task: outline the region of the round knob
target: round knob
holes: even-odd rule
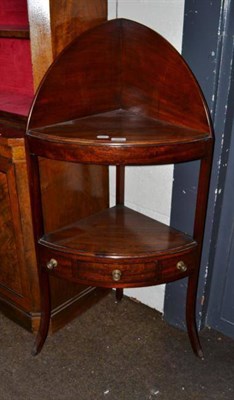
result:
[[[116,269],[112,271],[112,277],[114,281],[119,281],[121,277],[122,274],[120,270]]]
[[[52,270],[57,267],[58,263],[57,260],[52,258],[51,260],[47,262],[47,268],[50,270]]]
[[[179,271],[184,272],[187,270],[187,266],[186,265],[183,261],[179,261],[176,266],[176,267]]]

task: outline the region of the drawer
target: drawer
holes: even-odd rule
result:
[[[196,251],[192,251],[192,252],[185,254],[176,255],[172,257],[163,259],[160,260],[159,265],[160,263],[161,275],[162,281],[169,281],[181,278],[187,276],[195,269],[197,256]]]
[[[46,268],[49,273],[65,279],[71,280],[82,284],[86,284],[94,286],[111,287],[136,287],[157,284],[161,276],[160,270],[158,268],[158,262],[153,260],[149,262],[135,263],[133,261],[120,263],[107,262],[85,261],[78,260],[57,252],[50,249],[46,249],[42,247],[40,253],[40,261],[42,268]]]
[[[73,276],[72,264],[72,260],[68,257],[64,257],[56,253],[46,252],[42,252],[44,253],[40,254],[40,259],[41,267],[45,269],[51,274],[55,275],[58,277],[68,280],[72,280]]]
[[[154,261],[142,263],[136,263],[132,262],[127,264],[123,263],[103,263],[95,262],[77,261],[75,269],[73,267],[74,274],[74,278],[79,280],[82,284],[82,280],[87,283],[105,287],[133,287],[146,286],[152,284],[157,284],[160,277],[160,273],[157,261]]]
[[[68,255],[62,254],[55,251],[43,248],[40,252],[40,261],[42,268],[46,268],[48,272],[61,278],[88,285],[106,287],[135,287],[155,285],[165,282],[172,281],[189,275],[196,268],[196,251],[194,250],[187,253],[179,254],[164,258],[159,258],[158,260],[154,260],[136,263],[132,260],[128,262],[114,262],[107,261],[103,262],[78,260],[74,257],[72,258]]]

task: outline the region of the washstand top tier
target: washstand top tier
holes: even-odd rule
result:
[[[138,23],[124,19],[115,19],[100,25],[86,32],[73,41],[59,56],[49,69],[43,80],[35,97],[28,121],[27,131],[30,148],[38,155],[52,158],[89,163],[106,164],[150,164],[182,161],[204,157],[213,136],[209,114],[204,98],[198,84],[191,71],[179,53],[161,36],[152,30]]]

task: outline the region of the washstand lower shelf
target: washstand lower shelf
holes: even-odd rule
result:
[[[118,205],[78,221],[57,231],[47,234],[39,241],[41,267],[49,269],[56,276],[81,283],[95,286],[110,287],[134,287],[154,285],[184,277],[192,273],[195,267],[197,243],[187,235],[124,206]],[[49,262],[54,259],[54,266]]]

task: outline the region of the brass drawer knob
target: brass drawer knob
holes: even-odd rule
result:
[[[57,260],[52,258],[51,260],[47,262],[47,269],[52,270],[57,267],[58,263]]]
[[[179,271],[184,272],[187,270],[187,266],[186,265],[183,261],[179,261],[176,266],[176,267]]]
[[[122,275],[121,271],[117,269],[116,269],[112,271],[112,276],[113,280],[117,282],[118,281],[121,279],[121,275]]]

